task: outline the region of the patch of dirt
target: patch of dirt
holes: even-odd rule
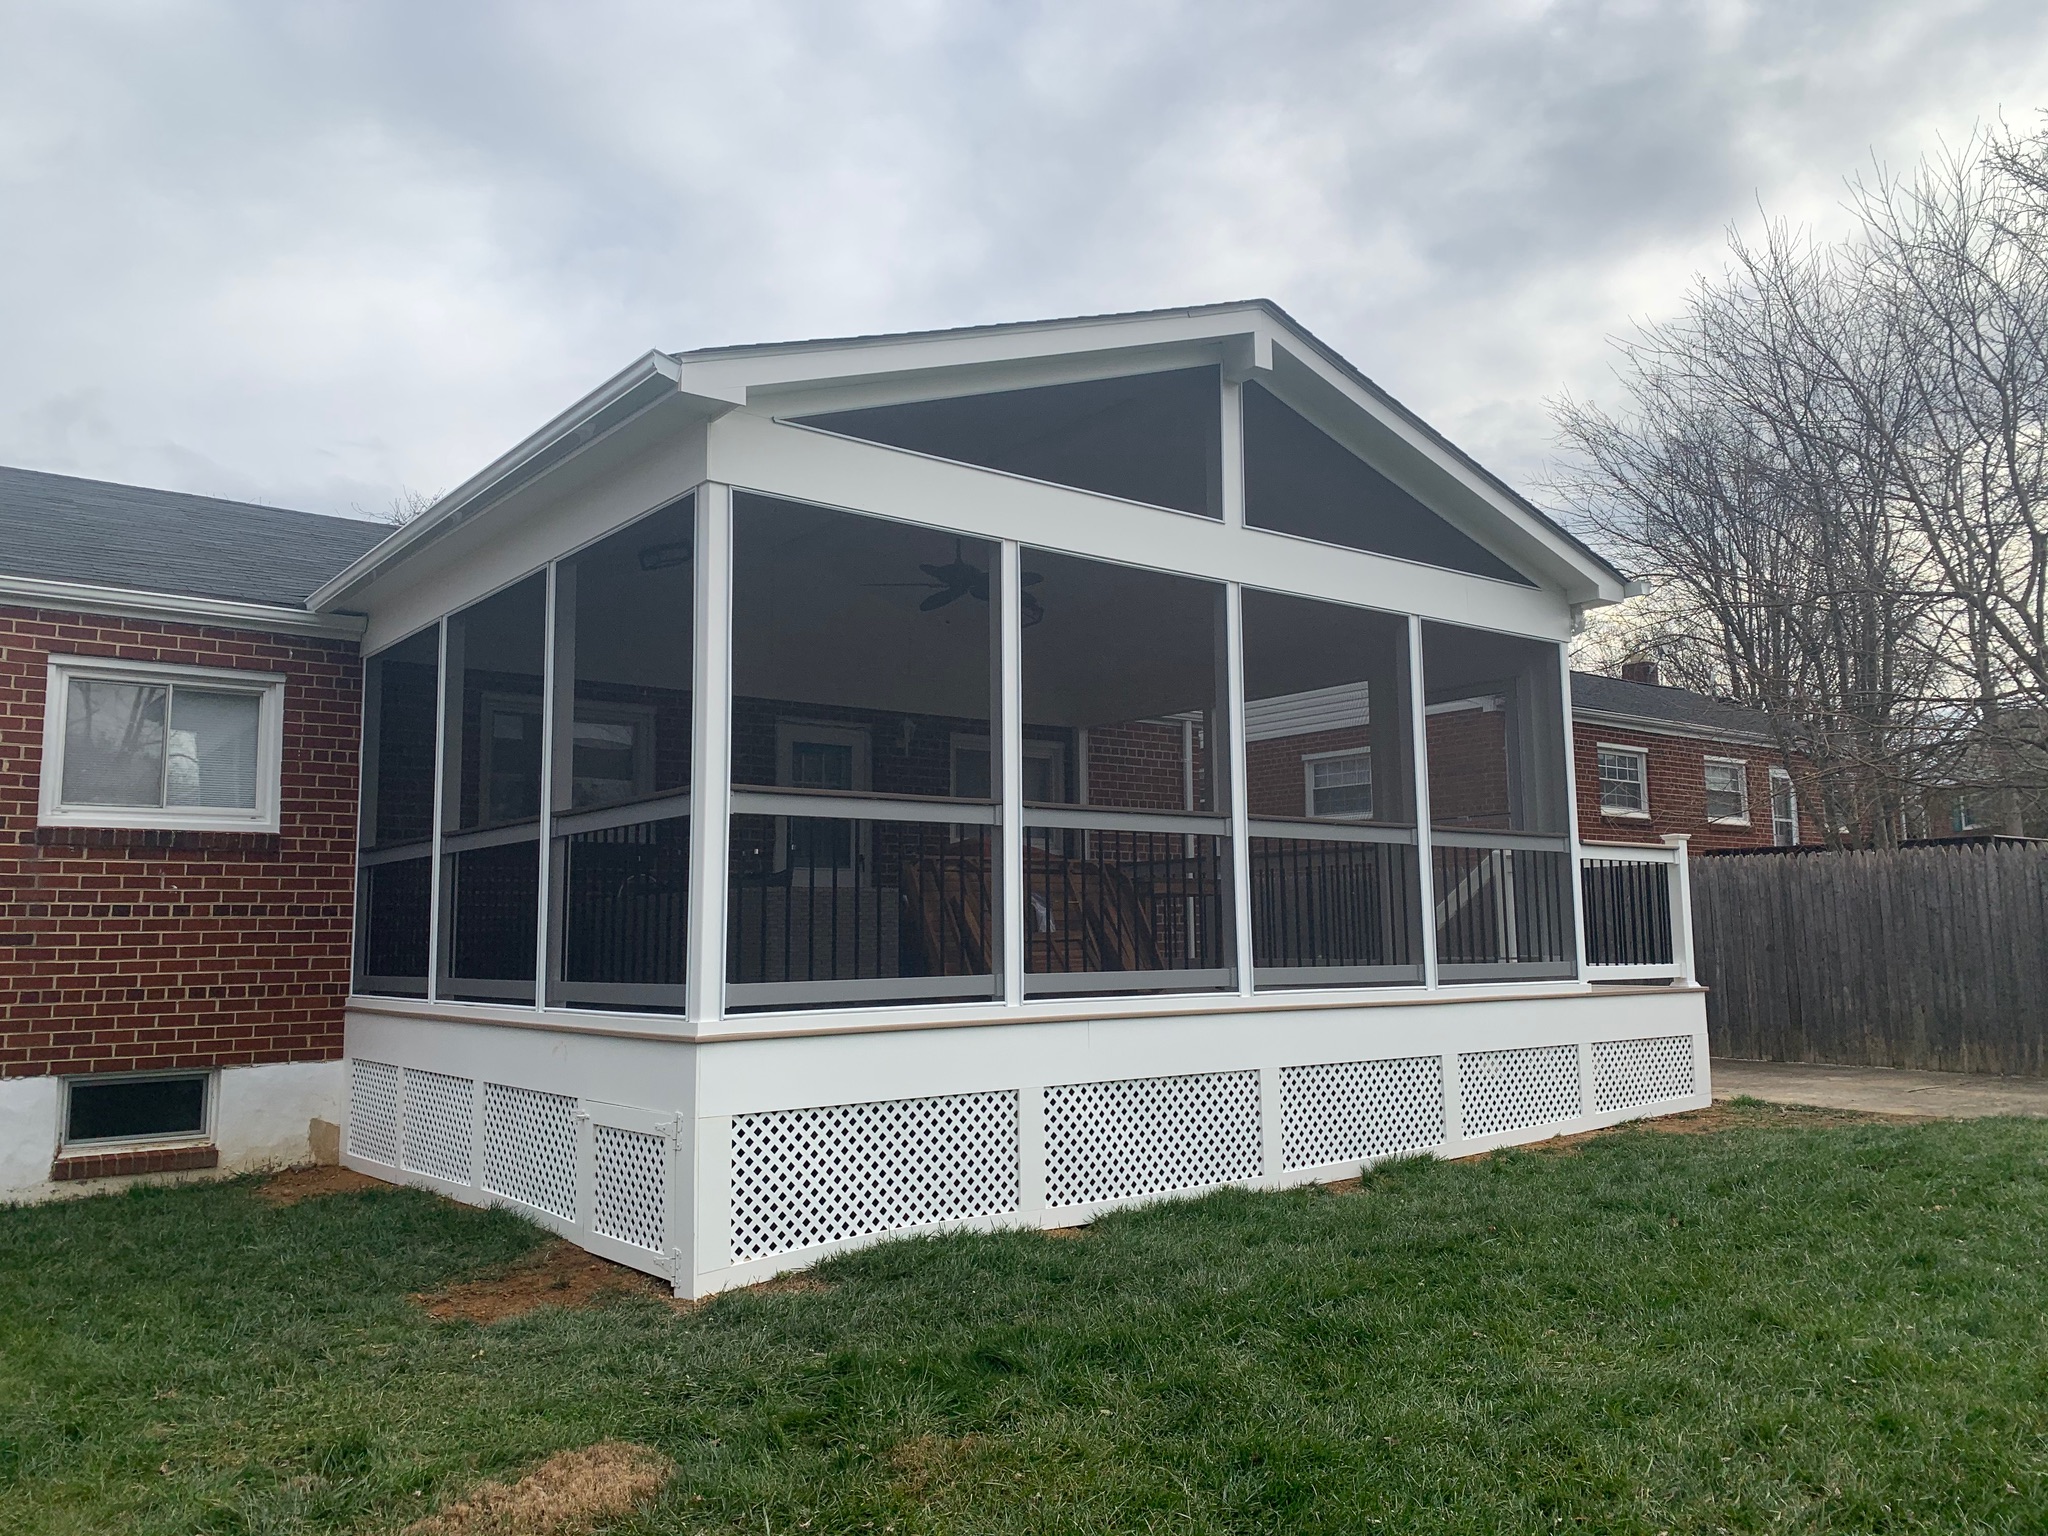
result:
[[[255,1189],[257,1197],[273,1207],[288,1207],[309,1199],[393,1188],[389,1184],[339,1165],[316,1165],[284,1170],[272,1176]]]
[[[505,1270],[409,1298],[439,1321],[471,1321],[483,1325],[521,1316],[545,1305],[574,1309],[592,1306],[614,1295],[646,1295],[684,1314],[695,1312],[725,1296],[744,1294],[824,1293],[832,1287],[812,1273],[796,1270],[756,1284],[696,1299],[675,1297],[667,1282],[593,1254],[559,1239]]]
[[[1090,1228],[1085,1225],[1045,1229],[1041,1229],[1041,1235],[1047,1239],[1072,1241],[1087,1238]]]
[[[579,1536],[629,1513],[658,1494],[676,1471],[669,1458],[648,1447],[614,1441],[554,1454],[515,1483],[484,1482],[464,1499],[406,1527],[406,1536]]]
[[[1865,1124],[1898,1124],[1925,1123],[1934,1117],[1783,1105],[1751,1101],[1717,1100],[1709,1108],[1630,1121],[1618,1125],[1529,1144],[1517,1149],[1539,1153],[1574,1154],[1590,1140],[1628,1132],[1645,1132],[1670,1135],[1707,1135],[1776,1124],[1819,1127]]]
[[[615,1293],[641,1293],[672,1302],[670,1288],[654,1277],[591,1254],[566,1241],[557,1240],[540,1249],[536,1254],[499,1273],[451,1285],[436,1292],[418,1294],[410,1298],[438,1321],[468,1321],[486,1325],[522,1315],[543,1306],[588,1307]]]

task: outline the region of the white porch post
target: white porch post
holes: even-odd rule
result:
[[[732,511],[730,486],[708,481],[697,488],[695,505],[693,739],[691,778],[690,886],[687,941],[686,1010],[693,1025],[715,1022],[723,1015],[726,949],[731,747],[731,613]]]
[[[1588,984],[1579,839],[1577,767],[1573,723],[1571,673],[1568,643],[1558,645],[1564,760],[1563,766],[1568,838],[1567,860],[1576,977],[1582,985]]]
[[[1245,525],[1241,383],[1226,370],[1221,385],[1220,484],[1220,509],[1225,527],[1240,528]]]
[[[554,879],[553,804],[559,722],[557,705],[561,638],[560,629],[562,572],[560,562],[550,562],[546,569],[543,633],[542,741],[540,787],[534,1003],[537,1008],[546,1008],[551,956],[551,914]],[[567,608],[573,625],[573,603]]]
[[[428,999],[438,999],[443,967],[442,958],[446,885],[442,845],[445,827],[447,786],[445,768],[449,750],[448,705],[451,656],[450,628],[446,615],[437,624],[438,667],[436,701],[430,879],[430,911]]]
[[[1223,702],[1228,749],[1232,869],[1234,949],[1239,995],[1249,997],[1254,989],[1253,934],[1249,856],[1247,752],[1244,718],[1244,661],[1241,587],[1235,582],[1226,585],[1226,697]]]
[[[1413,796],[1416,824],[1417,887],[1419,898],[1423,981],[1426,991],[1437,989],[1436,921],[1431,844],[1426,697],[1423,661],[1422,619],[1412,614],[1408,616],[1408,643],[1409,707],[1411,725]]]
[[[991,737],[999,767],[998,791],[1000,802],[997,854],[1000,861],[999,931],[1001,936],[1001,991],[1004,1007],[1022,1006],[1026,932],[1023,824],[1023,763],[1021,549],[1019,542],[1005,540],[998,545],[999,579],[997,583],[999,636],[996,697],[992,702]]]
[[[1673,887],[1674,961],[1678,967],[1681,980],[1687,985],[1698,985],[1689,866],[1689,834],[1662,834],[1662,842],[1674,852],[1670,877]]]

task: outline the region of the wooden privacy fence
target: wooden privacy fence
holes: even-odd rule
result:
[[[2048,1070],[2048,844],[1991,843],[1889,850],[1715,855],[1693,861],[1692,889],[1699,978],[1708,988],[1710,1046],[1715,1056],[2035,1075]]]

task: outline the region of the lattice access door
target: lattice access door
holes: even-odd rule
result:
[[[585,1193],[581,1240],[592,1252],[673,1280],[679,1255],[689,1242],[677,1209],[683,1162],[678,1153],[678,1116],[591,1100],[580,1100],[577,1111],[586,1133],[579,1140],[579,1186]]]

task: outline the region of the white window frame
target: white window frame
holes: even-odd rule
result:
[[[1790,772],[1782,767],[1773,767],[1768,771],[1771,794],[1771,821],[1774,846],[1799,846],[1800,836],[1796,785]],[[1778,787],[1783,784],[1789,811],[1790,838],[1781,841],[1779,835],[1780,822],[1777,813]]]
[[[1707,768],[1714,766],[1732,767],[1738,770],[1737,779],[1741,793],[1741,813],[1735,816],[1714,816],[1709,814],[1706,819],[1711,825],[1751,826],[1750,797],[1746,759],[1736,759],[1709,755],[1704,757],[1702,772],[1703,806],[1705,802]]]
[[[1596,742],[1595,763],[1596,802],[1599,816],[1608,819],[1650,820],[1652,816],[1649,783],[1647,749],[1623,744]],[[1623,809],[1609,808],[1604,802],[1604,781],[1601,776],[1599,761],[1601,754],[1627,755],[1637,760],[1642,804],[1641,809]]]
[[[1304,805],[1308,816],[1318,819],[1336,821],[1368,821],[1376,819],[1377,801],[1372,809],[1362,813],[1337,814],[1320,812],[1316,807],[1315,764],[1340,759],[1365,758],[1367,771],[1366,786],[1370,800],[1374,784],[1371,776],[1372,752],[1368,745],[1303,754],[1301,758],[1304,780]]]
[[[40,825],[153,830],[216,830],[270,833],[280,832],[281,776],[285,680],[284,675],[80,656],[52,656],[48,660],[38,820]],[[70,684],[75,680],[148,685],[178,684],[254,696],[259,700],[255,808],[69,805],[61,799]]]
[[[82,1156],[108,1152],[206,1146],[214,1144],[220,1087],[219,1072],[208,1068],[89,1074],[64,1077],[58,1124],[59,1156]],[[198,1131],[165,1135],[150,1134],[71,1140],[68,1135],[71,1118],[71,1096],[75,1087],[104,1085],[115,1082],[132,1082],[198,1078],[204,1081],[202,1125]]]

